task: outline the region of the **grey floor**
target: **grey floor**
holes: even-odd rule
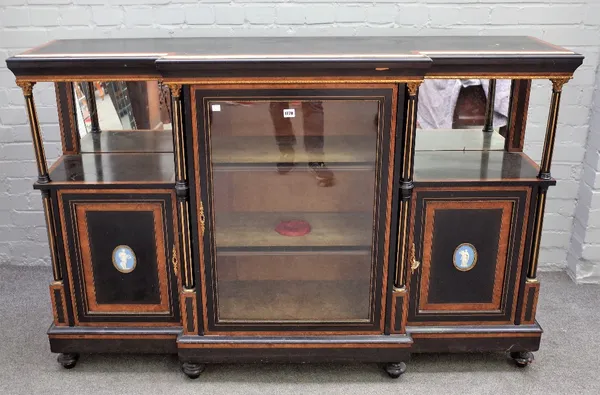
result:
[[[541,347],[533,364],[524,370],[514,367],[503,354],[477,354],[469,355],[435,354],[413,356],[406,374],[398,380],[390,380],[375,364],[263,365],[210,365],[198,380],[191,381],[180,373],[176,356],[137,356],[83,355],[75,369],[64,371],[55,361],[56,356],[50,353],[45,333],[51,319],[48,289],[51,269],[0,266],[0,395],[17,394],[167,394],[171,395],[188,394],[345,394],[421,394],[600,394],[600,286],[576,285],[563,273],[541,273],[542,288],[537,318],[545,329]]]

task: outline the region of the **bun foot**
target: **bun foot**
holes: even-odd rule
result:
[[[205,369],[205,365],[204,364],[200,364],[188,362],[184,362],[181,364],[181,368],[184,374],[185,374],[191,379],[197,379],[204,370]]]
[[[386,364],[384,368],[386,372],[390,377],[395,379],[400,377],[406,370],[406,365],[403,361],[398,363],[390,363]]]
[[[511,351],[510,356],[514,361],[517,366],[523,368],[529,365],[534,359],[533,353],[528,351],[526,352],[512,352]]]
[[[58,355],[57,360],[65,369],[70,369],[74,368],[79,358],[79,354],[71,353],[62,353]]]

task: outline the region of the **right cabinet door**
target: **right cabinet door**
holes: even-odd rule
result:
[[[418,186],[414,190],[411,212],[411,232],[408,252],[411,264],[410,288],[411,298],[408,320],[408,325],[510,324],[514,322],[519,285],[522,278],[523,258],[528,251],[525,242],[529,223],[531,188],[527,186],[516,186],[510,187],[492,186],[446,187]]]

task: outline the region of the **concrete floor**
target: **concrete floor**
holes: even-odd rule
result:
[[[576,285],[563,273],[541,273],[540,278],[542,283],[538,319],[545,331],[535,362],[525,369],[518,369],[502,354],[476,354],[470,355],[434,354],[413,356],[406,373],[398,380],[389,379],[375,364],[261,365],[210,365],[197,381],[188,380],[179,370],[177,358],[172,356],[135,355],[131,356],[103,355],[83,355],[75,368],[67,372],[55,362],[56,356],[50,353],[45,333],[51,319],[48,286],[50,279],[50,268],[0,266],[0,395],[23,394],[167,394],[171,395],[196,394],[279,394],[358,394],[362,395],[405,394],[600,394],[600,286]]]

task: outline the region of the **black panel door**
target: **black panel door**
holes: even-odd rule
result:
[[[462,188],[417,186],[414,191],[411,214],[412,230],[410,248],[414,248],[415,254],[410,282],[411,299],[408,320],[408,325],[429,325],[487,323],[514,323],[518,288],[522,269],[530,201],[530,187],[491,187],[479,186]]]
[[[135,190],[109,191],[70,190],[58,192],[59,205],[66,256],[68,279],[73,297],[74,321],[76,325],[173,325],[179,325],[180,320],[177,299],[178,280],[172,262],[172,255],[175,248],[173,233],[173,192],[169,190]]]
[[[191,90],[193,132],[189,142],[195,156],[190,173],[193,204],[206,210],[205,233],[200,226],[194,229],[203,249],[196,253],[202,257],[199,274],[205,281],[201,316],[205,317],[204,334],[293,331],[382,333],[385,307],[385,281],[389,257],[390,223],[392,215],[393,174],[397,89],[396,85],[304,85],[230,87],[216,86],[194,86]]]

